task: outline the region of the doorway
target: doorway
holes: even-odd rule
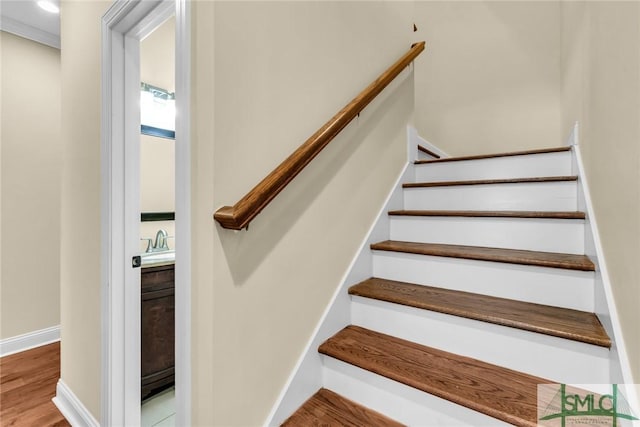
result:
[[[189,4],[187,0],[117,0],[103,17],[102,134],[102,302],[103,332],[102,404],[101,425],[141,425],[141,398],[155,392],[171,390],[175,397],[170,421],[173,425],[190,425],[190,179],[190,143],[189,135],[190,71]],[[175,94],[175,110],[179,112],[175,120],[175,160],[175,209],[150,210],[144,207],[145,195],[141,193],[141,153],[141,88],[156,92],[166,101],[170,92]],[[166,257],[170,251],[174,257],[174,295],[175,321],[171,322],[175,329],[174,366],[168,370],[167,366],[147,379],[145,392],[141,363],[144,352],[141,339],[143,309],[141,290],[141,267],[158,268],[157,257]],[[141,60],[141,43],[167,22],[175,23],[175,61],[175,92],[147,83],[141,86],[141,72],[145,67]],[[142,212],[157,218],[158,214],[173,214],[175,228],[172,232],[168,223],[158,230],[148,246],[141,245],[141,238],[147,238],[148,225],[141,227]],[[166,375],[169,370],[173,372],[170,382]],[[163,357],[168,353],[165,339]]]
[[[140,147],[140,249],[142,266],[140,270],[141,312],[141,427],[175,427],[175,17],[171,16],[140,41],[140,120],[141,124]]]

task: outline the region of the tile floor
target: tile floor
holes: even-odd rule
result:
[[[175,427],[175,388],[171,388],[163,392],[144,402],[141,408],[141,427]]]

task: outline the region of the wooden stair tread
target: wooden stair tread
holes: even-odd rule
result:
[[[525,155],[540,154],[560,152],[570,151],[572,147],[568,146],[561,147],[541,149],[500,153],[492,154],[477,155],[453,157],[438,159],[420,160],[416,160],[414,164],[422,164],[446,162],[486,159],[493,158],[517,156]]]
[[[378,426],[399,427],[404,426],[396,422],[385,416],[358,404],[328,389],[322,388],[311,397],[293,414],[281,425],[286,427],[303,426],[340,426],[355,427],[370,426],[374,427]]]
[[[611,342],[596,314],[570,309],[550,306],[446,289],[376,278],[371,278],[351,287],[348,294],[379,300],[496,324],[554,336],[610,348]]]
[[[557,268],[586,271],[595,271],[594,265],[587,256],[570,254],[533,251],[523,250],[457,245],[411,242],[397,241],[388,240],[370,245],[372,250],[388,251],[468,259],[545,267]]]
[[[552,177],[541,177],[519,178],[497,179],[468,180],[454,181],[430,182],[406,183],[403,184],[403,188],[426,188],[431,187],[454,186],[482,185],[505,184],[530,183],[556,182],[573,181],[577,181],[578,177],[576,176],[554,176]]]
[[[424,153],[433,157],[435,157],[435,159],[440,159],[440,155],[437,154],[427,148],[423,146],[418,144],[418,150]]]
[[[414,216],[437,217],[492,217],[515,218],[529,218],[552,219],[585,219],[585,213],[577,211],[480,211],[458,210],[394,210],[387,213],[392,216]]]
[[[319,346],[319,352],[447,400],[512,424],[520,426],[537,426],[537,385],[552,382],[547,380],[466,357],[439,350],[355,326],[348,326]]]

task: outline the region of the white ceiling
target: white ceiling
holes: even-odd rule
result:
[[[0,29],[53,47],[60,48],[60,15],[47,12],[39,7],[36,0],[0,0]],[[59,5],[59,0],[50,0],[55,4]]]

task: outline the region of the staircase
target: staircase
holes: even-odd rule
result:
[[[389,239],[372,244],[372,277],[349,287],[351,325],[337,332],[317,348],[323,359],[322,387],[282,424],[286,426],[332,425],[361,426],[383,426],[408,425],[431,426],[452,425],[489,426],[500,425],[537,426],[537,385],[545,383],[609,383],[609,352],[612,343],[594,312],[594,264],[585,254],[585,213],[577,211],[577,178],[572,172],[571,147],[533,151],[453,158],[434,158],[435,153],[419,150],[423,158],[415,162],[415,181],[403,184],[404,209],[389,211]]]

